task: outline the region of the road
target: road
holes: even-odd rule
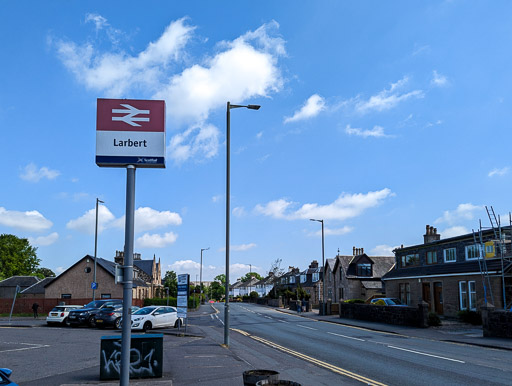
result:
[[[429,385],[436,384],[465,385],[482,384],[491,385],[495,384],[512,385],[512,354],[507,351],[414,338],[396,334],[383,333],[331,323],[327,323],[280,312],[274,309],[246,303],[230,303],[230,337],[239,334],[252,338],[256,344],[265,344],[292,355],[332,370],[345,377],[373,384],[406,385]],[[210,316],[210,323],[223,327],[224,306],[216,303],[217,314]]]

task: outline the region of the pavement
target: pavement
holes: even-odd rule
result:
[[[234,340],[228,349],[220,344],[222,337],[215,337],[210,330],[206,334],[205,327],[194,325],[194,318],[203,316],[213,312],[213,308],[208,305],[203,305],[195,312],[191,312],[187,329],[169,329],[158,331],[179,338],[166,340],[173,348],[164,352],[165,369],[163,378],[156,380],[131,380],[129,384],[160,385],[164,384],[193,385],[197,384],[214,385],[243,385],[243,371],[252,368],[271,368],[280,372],[281,379],[296,379],[299,374],[306,385],[311,383],[306,382],[314,368],[303,369],[303,374],[298,373],[305,364],[292,363],[300,360],[287,356],[279,356],[282,360],[270,357],[262,353],[247,353],[246,346],[235,344]],[[430,340],[472,345],[503,350],[512,350],[512,339],[496,338],[483,338],[482,328],[450,320],[443,320],[442,326],[426,328],[400,326],[341,318],[336,315],[320,316],[316,310],[299,314],[301,317],[358,328]],[[118,383],[96,381],[99,366],[84,370],[79,374],[72,374],[49,380],[43,384],[76,385],[94,384],[107,385]],[[45,316],[38,319],[26,317],[22,318],[14,318],[9,322],[8,318],[0,318],[0,327],[42,327],[46,325]],[[280,312],[298,315],[294,310],[272,308]],[[26,383],[27,386],[38,385],[33,383]],[[190,367],[191,359],[195,366]],[[76,382],[82,379],[82,383]]]

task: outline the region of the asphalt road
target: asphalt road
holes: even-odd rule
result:
[[[235,330],[229,334],[241,334],[295,356],[302,355],[305,361],[316,361],[319,366],[331,365],[334,371],[344,370],[348,378],[358,376],[366,378],[372,382],[393,385],[458,385],[493,384],[512,385],[512,353],[508,351],[491,349],[408,337],[396,334],[381,333],[363,329],[316,321],[280,312],[270,308],[244,303],[231,303],[230,308],[230,327]],[[222,328],[223,322],[223,305],[215,305],[220,312],[210,318]]]

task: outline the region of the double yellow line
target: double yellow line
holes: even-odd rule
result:
[[[290,349],[267,340],[256,336],[251,335],[243,330],[235,329],[231,329],[237,332],[276,349],[312,363],[341,375],[346,376],[369,385],[382,386],[386,386],[386,384],[381,383],[360,375],[325,362],[319,360],[309,356]]]

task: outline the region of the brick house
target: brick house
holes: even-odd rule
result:
[[[336,255],[333,271],[333,292],[330,299],[335,303],[345,300],[352,299],[361,299],[365,300],[376,295],[385,295],[382,278],[392,267],[395,261],[395,256],[369,256],[365,253],[363,248],[359,248],[353,247],[353,255]]]
[[[441,240],[436,228],[427,225],[423,244],[395,249],[395,266],[383,278],[387,296],[400,298],[403,303],[413,306],[423,301],[429,304],[429,310],[438,314],[453,317],[461,310],[476,310],[487,301],[498,308],[504,308],[504,294],[509,303],[512,297],[512,264],[510,260],[512,253],[510,239],[511,227],[503,227],[504,243],[497,240],[492,229],[481,231],[482,239],[478,238],[476,243],[472,233]],[[506,258],[501,259],[501,251]]]

